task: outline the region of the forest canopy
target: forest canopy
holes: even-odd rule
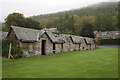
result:
[[[118,2],[104,2],[100,3],[93,5],[78,9],[62,12],[55,13],[51,14],[40,15],[29,17],[32,18],[34,20],[41,22],[41,25],[44,27],[56,27],[62,32],[70,33],[74,34],[79,35],[80,32],[82,28],[85,23],[91,23],[93,26],[94,31],[105,31],[118,30]]]

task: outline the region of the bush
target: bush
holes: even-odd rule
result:
[[[100,44],[103,45],[120,45],[120,39],[102,39],[101,41],[100,39]]]
[[[22,57],[23,53],[21,49],[18,47],[17,46],[15,43],[16,42],[11,41],[6,39],[7,40],[3,40],[2,43],[2,56],[4,57],[8,57],[9,48],[10,42],[12,45],[11,50],[11,54],[12,54],[14,58],[18,58]]]

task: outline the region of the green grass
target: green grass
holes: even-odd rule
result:
[[[38,56],[34,57],[24,58],[19,59],[11,60],[4,58],[3,59],[3,72],[2,74],[3,78],[117,78],[118,76],[118,49],[116,48],[107,48],[99,47],[99,48],[94,50],[80,51],[68,52],[56,54],[47,55],[43,56]]]
[[[0,80],[2,77],[2,58],[0,54]]]

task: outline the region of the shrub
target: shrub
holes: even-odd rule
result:
[[[7,40],[3,40],[2,43],[2,56],[4,57],[8,57],[9,48],[10,42],[12,45],[11,50],[11,54],[12,54],[14,58],[18,58],[22,57],[23,53],[21,49],[18,47],[17,46],[15,43],[16,42],[11,41],[6,39]]]

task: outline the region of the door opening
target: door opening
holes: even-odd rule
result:
[[[63,42],[61,45],[61,52],[63,52]]]
[[[55,53],[55,43],[53,43],[53,53]]]
[[[41,49],[41,55],[45,55],[45,50],[46,44],[46,40],[42,40]]]

